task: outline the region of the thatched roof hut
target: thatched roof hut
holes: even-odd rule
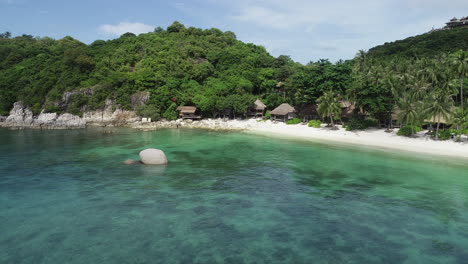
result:
[[[295,113],[296,111],[296,109],[290,105],[286,103],[284,103],[282,104],[270,112],[273,115],[279,115],[283,116],[288,114],[291,113]]]
[[[295,108],[286,103],[284,103],[282,104],[270,112],[273,120],[275,120],[286,121],[295,117],[296,117],[296,112],[297,112]]]
[[[193,106],[178,106],[176,110],[181,112],[179,113],[190,114],[194,114],[196,112],[197,108]]]
[[[392,112],[391,117],[391,119],[394,120],[398,120],[398,116],[400,115],[401,111],[401,110],[397,108]]]
[[[252,104],[252,105],[249,110],[248,115],[251,116],[259,117],[263,117],[264,111],[265,113],[266,106],[263,102],[258,99]]]
[[[353,105],[350,101],[346,100],[340,100],[339,102],[342,108],[352,107],[351,106]]]
[[[261,101],[258,98],[254,103],[254,109],[260,111],[264,111],[266,109],[266,105]]]
[[[354,104],[351,102],[347,100],[340,100],[339,102],[341,106],[342,110],[341,117],[351,118],[353,115],[355,108],[356,108]]]
[[[320,115],[318,113],[318,105],[314,104],[306,104],[295,107],[297,108],[297,113],[300,118],[304,120],[320,119]]]
[[[442,116],[440,114],[438,117],[434,116],[430,118],[425,119],[424,122],[434,123],[438,123],[438,122],[442,124],[449,124],[451,123]],[[451,117],[449,114],[449,121]],[[439,118],[440,116],[440,120]]]
[[[197,108],[193,106],[180,106],[175,110],[179,111],[179,117],[183,119],[200,119],[201,117],[200,115],[196,115]]]
[[[439,116],[435,116],[428,118],[425,119],[424,122],[436,123],[439,122],[442,124],[452,124],[452,120],[453,114],[451,113],[455,113],[457,109],[457,107],[453,106],[450,109],[450,113],[448,113],[447,118],[448,116],[448,120],[443,117],[442,115]]]

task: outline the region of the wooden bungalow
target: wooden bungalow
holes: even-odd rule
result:
[[[445,118],[441,115],[430,117],[425,119],[424,122],[429,123],[430,123],[429,128],[430,131],[432,126],[435,129],[437,123],[440,123],[440,128],[444,128],[448,127],[453,123],[451,122],[453,114],[450,113],[447,115],[448,119]],[[453,113],[455,112],[457,108],[455,107],[451,107],[450,111]]]
[[[400,128],[401,125],[399,121],[399,116],[401,112],[401,110],[397,108],[391,113],[390,129],[391,128]]]
[[[278,93],[282,93],[282,91],[284,83],[280,81],[280,82],[277,83],[275,89],[276,92]]]
[[[272,120],[278,121],[282,121],[284,122],[293,118],[296,117],[296,112],[297,112],[295,108],[286,103],[284,103],[282,104],[270,112]]]
[[[263,117],[264,113],[266,109],[266,105],[261,101],[258,99],[257,99],[249,110],[249,114],[250,116],[259,117]]]
[[[341,115],[341,119],[344,121],[349,121],[355,114],[359,114],[358,115],[365,118],[369,116],[369,115],[366,111],[362,111],[362,109],[357,109],[355,103],[347,100],[340,100],[339,102],[341,106],[342,111]]]
[[[197,112],[197,108],[193,106],[180,106],[175,110],[179,111],[179,118],[184,119],[200,119],[201,117],[201,115],[197,115],[196,112]]]
[[[317,111],[318,107],[316,104],[302,104],[304,105],[297,106],[297,116],[301,118],[303,122],[306,122],[312,120],[317,120],[321,118]]]
[[[444,128],[450,125],[451,125],[450,119],[451,121],[452,115],[448,113],[448,120],[446,119],[442,116],[435,116],[428,118],[424,119],[424,123],[428,123],[427,124],[423,124],[423,128],[428,128],[426,129],[432,130],[439,121],[440,125],[440,128]],[[399,128],[401,125],[398,117],[402,111],[397,108],[392,112],[391,117],[391,128]],[[453,112],[457,109],[453,106],[451,109],[452,113]]]
[[[468,15],[467,17],[463,17],[459,19],[455,18],[455,17],[450,20],[450,21],[446,23],[445,29],[451,29],[459,27],[468,27]]]
[[[342,108],[341,118],[346,119],[350,119],[353,115],[353,113],[355,109],[355,105],[349,101],[345,100],[340,100],[341,110]]]

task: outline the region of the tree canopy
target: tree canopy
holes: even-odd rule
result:
[[[468,29],[458,29],[433,32],[376,47],[367,52],[360,51],[353,60],[333,63],[323,59],[303,65],[295,62],[287,55],[272,57],[264,47],[239,41],[233,32],[216,29],[204,29],[188,27],[176,21],[165,29],[158,27],[152,32],[138,35],[127,33],[114,40],[97,40],[88,45],[70,37],[57,40],[46,37],[34,37],[27,35],[13,37],[9,31],[0,35],[0,115],[6,115],[16,101],[22,101],[37,114],[41,111],[56,112],[64,111],[78,114],[84,111],[103,108],[107,100],[124,109],[132,109],[157,119],[161,117],[172,119],[177,117],[175,109],[180,105],[197,106],[205,116],[243,115],[258,97],[271,109],[282,103],[288,103],[300,110],[319,103],[319,99],[326,93],[353,103],[356,115],[366,115],[384,123],[390,119],[392,111],[399,107],[411,114],[427,98],[426,94],[435,91],[451,98],[455,106],[463,105],[463,94],[467,93],[466,62],[468,46]],[[132,95],[144,92],[150,95],[144,106],[132,103]],[[412,123],[416,117],[404,117],[405,123]]]

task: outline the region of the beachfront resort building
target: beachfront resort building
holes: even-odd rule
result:
[[[347,100],[340,100],[339,102],[342,110],[341,117],[341,118],[346,120],[350,119],[353,115],[355,110],[355,105],[351,102]]]
[[[250,116],[259,117],[263,117],[264,113],[266,109],[266,106],[261,100],[257,99],[249,110],[249,114]]]
[[[201,117],[201,115],[197,115],[196,112],[197,112],[197,108],[194,106],[180,106],[175,110],[179,111],[179,118],[184,119],[200,119]]]
[[[452,18],[448,23],[447,21],[445,28],[443,29],[450,29],[462,27],[468,27],[468,16],[466,16],[459,19],[455,18],[457,17]]]
[[[286,103],[284,103],[282,104],[270,112],[271,114],[271,119],[275,121],[282,121],[284,122],[293,118],[296,117],[296,109],[290,105]]]

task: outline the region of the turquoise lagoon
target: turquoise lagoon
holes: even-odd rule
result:
[[[0,130],[0,263],[287,263],[468,263],[468,163],[461,160],[303,141],[264,137],[239,133],[196,130],[166,130],[147,132],[115,128],[110,134],[98,129],[55,131],[23,130],[18,131]],[[122,165],[126,158],[137,159],[139,150],[155,146],[165,151],[171,163],[166,166]]]

